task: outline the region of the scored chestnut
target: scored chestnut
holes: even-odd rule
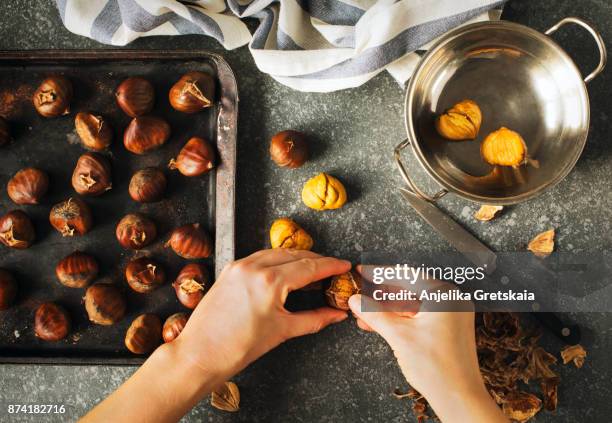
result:
[[[49,180],[46,173],[36,168],[24,168],[16,173],[9,181],[7,185],[7,191],[8,195],[13,202],[20,205],[32,205],[39,204],[43,196],[47,193],[49,186]]]
[[[131,117],[141,116],[150,112],[154,106],[155,94],[152,84],[147,80],[141,77],[130,77],[122,82],[117,89],[115,94],[118,105],[125,113]]]
[[[174,229],[171,234],[169,241],[166,243],[166,247],[171,247],[174,252],[181,257],[187,259],[197,259],[206,258],[210,256],[212,252],[212,242],[206,231],[201,227],[199,223],[195,223],[182,226]]]
[[[129,262],[126,268],[125,275],[127,281],[130,287],[135,291],[141,293],[147,293],[152,291],[164,283],[166,278],[164,269],[154,260],[148,257],[140,257]]]
[[[103,283],[99,282],[92,285],[87,289],[85,296],[85,307],[89,320],[94,323],[101,325],[113,325],[124,317],[127,307],[126,301],[124,296],[121,292],[115,285],[108,283]]]
[[[201,264],[192,263],[183,267],[173,284],[177,298],[181,304],[190,309],[195,309],[195,308],[204,296],[207,287],[210,281],[207,269]]]
[[[69,199],[57,204],[53,206],[50,212],[49,218],[51,225],[65,237],[71,237],[77,235],[81,236],[87,233],[91,229],[93,222],[91,211],[88,205],[82,200],[78,198],[69,198]]]
[[[194,71],[188,73],[181,77],[179,81],[174,84],[169,92],[169,101],[173,108],[181,112],[188,113],[195,113],[204,109],[212,106],[215,93],[215,82],[211,75],[200,72]]]
[[[101,116],[90,113],[82,112],[78,112],[75,118],[75,128],[83,146],[88,149],[96,151],[102,151],[108,148],[112,144],[113,133],[112,129],[105,119]]]
[[[141,155],[145,154],[162,146],[169,139],[171,131],[169,124],[164,120],[160,118],[152,116],[141,116],[134,118],[126,129],[124,135],[124,145],[127,150],[135,154]]]
[[[165,174],[160,169],[153,167],[150,167],[137,171],[131,178],[129,186],[129,193],[131,198],[135,201],[143,203],[147,203],[159,201],[162,197],[165,191],[167,184],[167,180]]]
[[[9,271],[0,268],[0,310],[5,310],[9,308],[14,304],[18,291],[18,287],[15,279]]]
[[[34,327],[35,335],[39,338],[45,341],[58,341],[65,338],[69,333],[71,324],[69,314],[60,306],[50,301],[39,306],[35,312]]]
[[[10,126],[7,120],[0,116],[0,146],[1,146],[11,141]]]
[[[157,235],[157,230],[155,224],[148,218],[141,214],[128,214],[121,219],[116,228],[116,237],[120,244],[125,248],[136,249],[140,249],[152,243],[155,239]]]
[[[68,287],[75,288],[82,288],[87,286],[98,276],[99,268],[97,261],[90,255],[77,251],[76,251],[61,260],[56,267],[56,275],[60,283]]]
[[[152,351],[160,345],[162,336],[162,322],[158,316],[151,314],[142,314],[133,321],[127,331],[125,339],[125,344],[129,351],[135,354],[146,354]]]
[[[82,195],[98,196],[112,188],[112,180],[110,163],[105,157],[97,153],[84,153],[78,160],[72,175],[72,185],[76,192]]]
[[[278,166],[292,168],[297,168],[303,165],[307,159],[308,155],[308,149],[306,137],[303,133],[292,130],[285,130],[274,135],[271,140],[269,151],[271,158]]]
[[[50,76],[42,82],[33,95],[33,104],[38,113],[44,117],[55,117],[68,114],[70,111],[70,101],[72,100],[73,90],[71,82],[66,78],[62,76]]]
[[[0,217],[0,242],[8,247],[16,249],[26,249],[31,246],[35,239],[35,232],[34,227],[29,217],[25,212],[18,210],[14,210]]]
[[[162,337],[165,343],[171,342],[178,337],[178,336],[182,331],[187,323],[189,317],[187,313],[175,313],[167,318],[163,325],[162,332]]]
[[[185,176],[192,177],[201,175],[208,172],[214,168],[215,156],[215,151],[211,144],[205,140],[199,137],[191,137],[180,151],[176,159],[171,160],[168,167],[171,169],[176,169]]]

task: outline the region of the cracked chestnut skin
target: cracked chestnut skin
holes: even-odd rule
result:
[[[314,243],[312,238],[304,229],[291,219],[287,218],[281,218],[274,221],[270,229],[270,239],[272,248],[289,248],[301,250],[311,250]]]
[[[325,173],[321,173],[307,181],[302,190],[302,199],[305,205],[315,210],[328,210],[337,209],[343,206],[347,200],[347,195],[344,185],[336,178]]]
[[[74,197],[64,201],[53,206],[51,210],[49,219],[52,226],[65,237],[80,236],[84,235],[92,229],[93,221],[91,211],[89,207],[82,199]]]
[[[358,275],[352,271],[340,275],[334,276],[329,287],[325,292],[327,303],[332,307],[343,310],[349,310],[348,300],[353,295],[361,292],[361,281]]]
[[[16,249],[27,249],[32,245],[35,239],[35,232],[34,227],[28,215],[24,212],[20,210],[14,210],[0,217],[0,242],[8,247]]]
[[[151,244],[156,239],[157,231],[155,224],[148,218],[141,214],[136,213],[134,214],[129,214],[122,218],[116,228],[116,237],[119,242],[124,248],[135,249],[141,249]]]
[[[165,282],[166,277],[164,269],[158,262],[151,258],[147,257],[140,257],[129,262],[126,268],[125,275],[127,281],[130,287],[135,291],[141,293],[147,293],[153,291]]]
[[[96,283],[88,288],[85,295],[85,307],[90,321],[100,325],[111,325],[116,323],[124,317],[127,307],[125,298],[121,291],[114,285],[109,283]]]
[[[150,353],[160,345],[162,340],[162,322],[158,316],[151,314],[142,314],[133,321],[127,331],[125,339],[125,344],[128,350],[135,354],[139,354],[140,355]]]
[[[107,122],[102,116],[87,112],[78,112],[75,118],[75,125],[76,131],[79,136],[81,143],[85,148],[96,151],[104,151],[111,145],[113,136],[113,130]]]
[[[70,111],[70,101],[72,100],[73,90],[71,82],[67,78],[58,75],[52,76],[45,79],[36,90],[33,96],[33,103],[36,110],[41,116],[49,118],[63,115],[67,115]]]
[[[179,81],[174,84],[169,92],[169,100],[172,107],[177,110],[184,113],[195,113],[212,106],[215,94],[215,82],[212,76],[201,72],[194,71],[183,75]]]
[[[177,298],[181,304],[190,309],[195,309],[204,296],[207,288],[210,283],[210,279],[208,271],[203,265],[196,263],[191,263],[183,267],[173,284]]]
[[[76,192],[81,195],[97,196],[102,194],[112,188],[112,183],[111,166],[107,159],[102,155],[95,153],[84,153],[78,160],[71,179],[72,185]]]

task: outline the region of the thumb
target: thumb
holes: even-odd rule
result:
[[[402,327],[406,319],[391,311],[386,310],[383,305],[367,296],[356,294],[349,299],[349,306],[352,312],[369,327],[380,334],[389,342],[400,327]]]
[[[320,331],[331,324],[340,322],[346,319],[348,316],[347,312],[329,307],[323,307],[318,309],[291,313],[289,316],[288,326],[289,338],[291,338],[316,333]]]

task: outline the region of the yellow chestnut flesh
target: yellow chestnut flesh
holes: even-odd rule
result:
[[[522,137],[516,132],[502,126],[501,128],[489,134],[483,141],[480,149],[483,160],[491,165],[508,166],[516,167],[526,162],[527,154],[527,147]]]
[[[310,250],[313,245],[313,240],[311,236],[293,220],[286,218],[281,218],[274,221],[270,229],[270,239],[272,248],[289,248],[303,250]]]
[[[302,192],[302,199],[305,205],[316,210],[326,210],[337,209],[341,207],[346,203],[347,199],[346,191],[342,183],[334,177],[325,173],[321,173],[316,176],[308,180],[304,186]]]
[[[482,121],[482,115],[479,107],[473,100],[464,100],[456,104],[446,111],[436,119],[436,130],[444,138],[457,141],[474,139],[477,137]]]

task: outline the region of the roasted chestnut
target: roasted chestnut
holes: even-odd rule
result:
[[[89,206],[82,200],[78,198],[69,198],[69,199],[57,204],[52,207],[49,218],[51,225],[65,237],[71,237],[77,235],[84,235],[90,230],[93,224],[92,216]]]
[[[125,131],[124,136],[124,144],[126,149],[132,153],[141,155],[161,147],[170,138],[170,126],[166,121],[160,118],[151,116],[141,116],[133,119]]]
[[[0,242],[8,247],[19,249],[26,249],[31,246],[35,239],[35,232],[34,227],[29,217],[25,212],[18,210],[14,210],[0,217]]]
[[[175,313],[166,319],[163,325],[162,331],[162,335],[164,342],[168,343],[173,341],[182,331],[187,323],[189,316],[185,313]]]
[[[97,261],[90,255],[77,251],[76,251],[61,260],[56,267],[56,275],[60,283],[68,287],[75,288],[82,288],[88,286],[97,277],[99,269]]]
[[[73,90],[71,82],[66,78],[62,76],[51,76],[44,80],[34,93],[33,98],[33,104],[38,113],[44,117],[55,117],[68,114],[70,111],[69,105],[73,95]]]
[[[18,289],[17,284],[14,278],[11,273],[3,269],[0,269],[0,310],[5,310],[12,306],[16,298]]]
[[[140,214],[128,214],[120,220],[116,228],[116,237],[119,242],[124,248],[139,249],[143,248],[153,242],[157,235],[157,230],[155,224],[148,218]]]
[[[0,146],[1,146],[11,141],[10,128],[8,121],[1,116],[0,117]]]
[[[97,196],[111,189],[112,185],[111,167],[107,159],[102,155],[95,153],[84,153],[78,160],[72,175],[72,185],[76,192],[83,195]]]
[[[140,257],[129,262],[125,271],[125,277],[130,287],[135,291],[141,293],[147,293],[152,291],[164,283],[166,278],[164,269],[154,260],[148,257]]]
[[[176,159],[172,159],[169,164],[169,169],[177,169],[182,174],[189,177],[199,176],[209,171],[214,168],[215,156],[215,152],[210,143],[203,139],[198,137],[192,137],[180,151]]]
[[[127,306],[126,301],[122,293],[115,285],[108,283],[97,283],[90,286],[87,290],[85,296],[85,307],[90,321],[100,325],[111,325],[122,319],[125,314]]]
[[[113,134],[113,130],[107,122],[102,116],[98,116],[91,113],[79,112],[75,118],[75,127],[82,144],[85,148],[97,151],[102,151],[108,148],[112,142]]]
[[[116,90],[116,100],[121,109],[127,114],[132,117],[140,116],[149,113],[152,109],[154,105],[155,97],[154,89],[151,83],[146,79],[139,77],[130,77],[122,82]]]
[[[195,309],[195,308],[204,296],[206,290],[210,280],[207,269],[201,264],[192,263],[185,266],[181,271],[173,284],[177,297],[181,304],[190,309]]]
[[[160,345],[162,332],[162,322],[158,316],[151,314],[144,314],[137,317],[131,324],[126,333],[125,342],[126,347],[134,354],[146,354],[152,351]]]
[[[65,310],[60,306],[50,301],[39,306],[35,313],[34,326],[35,335],[39,338],[45,341],[58,341],[66,337],[69,333],[71,324],[69,316]]]
[[[38,204],[43,196],[47,193],[49,185],[49,180],[47,174],[40,170],[35,168],[24,168],[16,173],[9,181],[7,185],[7,193],[11,200],[17,204],[22,205],[29,205]]]
[[[172,231],[169,241],[165,245],[171,247],[176,254],[186,259],[195,259],[206,258],[210,256],[212,252],[212,242],[206,231],[201,227],[199,223],[181,226]]]
[[[271,140],[269,151],[271,158],[278,166],[292,168],[297,168],[303,165],[307,159],[308,155],[308,147],[305,134],[292,130],[287,130],[278,133],[273,136]]]
[[[161,199],[165,191],[167,184],[167,180],[165,174],[160,169],[153,167],[150,167],[137,171],[132,177],[129,186],[129,194],[134,201],[145,203],[155,202]]]
[[[211,106],[214,100],[215,88],[215,83],[213,78],[208,74],[195,71],[186,74],[176,83],[174,84],[169,93],[169,101],[173,108],[181,112],[188,113],[195,113]]]

